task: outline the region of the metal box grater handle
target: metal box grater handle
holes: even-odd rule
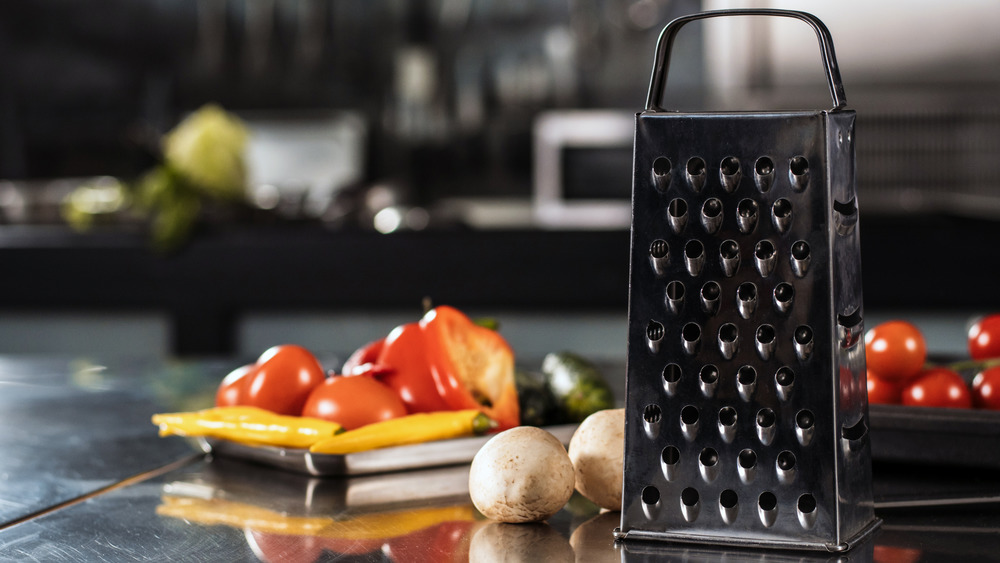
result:
[[[746,546],[843,551],[869,537],[879,524],[873,510],[864,349],[859,230],[855,180],[854,111],[845,109],[846,101],[829,31],[816,17],[802,12],[757,9],[713,11],[681,17],[668,24],[661,33],[645,111],[636,115],[633,181],[626,395],[625,466],[621,527],[615,532],[627,555],[645,553],[631,539]],[[673,39],[681,26],[696,19],[732,15],[792,17],[807,22],[817,32],[834,106],[831,110],[706,113],[665,111],[660,107]]]
[[[733,9],[709,11],[679,17],[673,20],[662,30],[657,42],[655,59],[646,104],[646,111],[665,111],[660,105],[663,95],[669,69],[671,49],[677,34],[684,25],[692,21],[725,16],[770,16],[794,18],[805,22],[811,26],[816,34],[835,110],[846,107],[846,96],[835,54],[832,37],[826,25],[814,15],[805,12],[775,9]]]

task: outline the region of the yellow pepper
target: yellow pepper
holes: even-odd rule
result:
[[[225,525],[241,529],[247,528],[270,533],[364,540],[400,536],[446,521],[472,521],[476,519],[475,509],[470,505],[447,506],[411,509],[380,513],[365,514],[342,520],[331,517],[313,516],[293,516],[276,512],[253,505],[221,499],[184,498],[163,496],[163,503],[155,509],[158,515],[173,517],[207,525]]]
[[[343,430],[339,424],[314,418],[279,415],[256,407],[236,406],[232,407],[218,407],[199,411],[157,414],[152,417],[152,422],[160,427],[160,436],[176,435],[220,438],[252,445],[265,445],[292,448],[307,448],[319,441],[332,437]]]
[[[322,454],[346,454],[380,448],[407,445],[483,434],[496,426],[495,422],[476,409],[455,411],[444,411],[413,414],[366,425],[317,442],[310,447],[310,452]]]

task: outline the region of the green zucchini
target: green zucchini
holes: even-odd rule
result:
[[[553,396],[541,374],[525,371],[518,369],[515,373],[515,384],[517,389],[520,411],[520,420],[522,425],[537,426],[545,426],[555,423],[556,404]]]
[[[615,408],[613,391],[601,372],[591,361],[571,352],[549,353],[543,360],[542,371],[561,415],[562,422],[573,423],[580,423],[589,415],[600,410]]]

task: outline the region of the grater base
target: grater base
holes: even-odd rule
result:
[[[619,528],[615,528],[614,533],[615,541],[621,542],[625,540],[654,541],[660,543],[673,543],[715,545],[745,548],[758,548],[796,550],[823,551],[834,553],[844,552],[865,541],[877,531],[883,522],[879,517],[871,521],[855,535],[842,543],[836,544],[795,541],[769,540],[758,538],[749,540],[745,538],[738,539],[715,535],[688,533],[676,533],[666,537],[662,534],[639,530],[623,531]]]

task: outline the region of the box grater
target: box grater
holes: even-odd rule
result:
[[[829,31],[816,17],[802,12],[760,9],[711,11],[677,18],[661,32],[645,111],[637,114],[635,131],[623,506],[618,539],[658,540],[837,551],[846,550],[878,528],[873,507],[864,348],[857,202],[855,196],[854,111],[848,109]],[[817,34],[834,105],[829,111],[682,113],[661,109],[672,41],[683,24],[699,19],[735,15],[794,17],[809,24]]]

